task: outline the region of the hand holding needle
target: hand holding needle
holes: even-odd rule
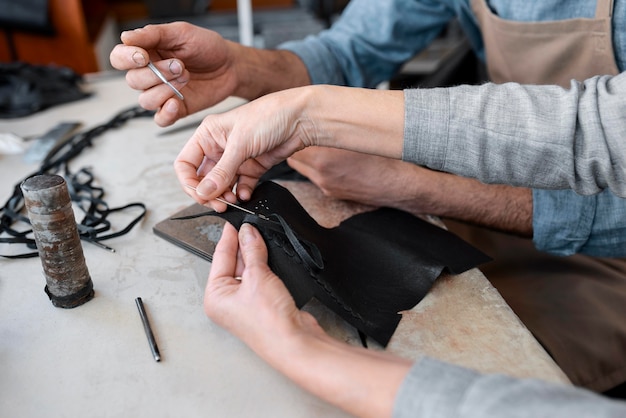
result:
[[[172,85],[158,69],[154,65],[151,61],[148,61],[148,66],[157,77],[165,84],[172,89],[175,94],[182,100],[184,100],[184,97],[178,89]]]

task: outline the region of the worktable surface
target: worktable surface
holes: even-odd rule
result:
[[[113,253],[83,242],[84,255],[94,284],[96,298],[74,309],[54,308],[44,291],[45,280],[39,258],[16,260],[0,259],[0,417],[67,417],[86,416],[109,417],[340,417],[346,414],[306,393],[264,363],[240,341],[211,322],[203,313],[202,298],[210,263],[154,235],[152,226],[194,202],[181,190],[173,170],[173,159],[193,132],[192,128],[162,136],[169,128],[160,128],[149,118],[140,118],[105,133],[69,165],[74,171],[90,165],[98,184],[106,190],[105,200],[113,207],[141,201],[149,208],[146,217],[126,235],[105,242],[117,251]],[[441,276],[429,294],[413,309],[406,313],[386,350],[414,359],[423,354],[480,370],[567,383],[568,380],[477,268],[457,276]],[[86,129],[107,121],[118,112],[137,104],[137,93],[128,88],[122,76],[94,78],[85,86],[95,94],[81,101],[52,108],[23,119],[0,120],[0,132],[11,132],[26,137],[41,134],[62,121],[82,121]],[[326,198],[310,183],[283,183],[322,226],[332,227],[347,217],[368,208]],[[20,155],[0,155],[0,198],[3,203],[10,196],[13,186],[38,167],[24,163]],[[323,306],[313,303],[306,306],[332,335],[355,345],[360,341],[355,331]],[[134,300],[141,296],[148,312],[163,359],[158,364],[151,355]],[[203,113],[178,122],[174,128],[200,122],[205,113],[223,111],[244,102],[233,98]]]

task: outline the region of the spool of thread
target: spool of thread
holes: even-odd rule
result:
[[[92,281],[86,264],[66,182],[60,175],[38,175],[27,179],[22,183],[21,187],[46,281],[45,291],[54,306],[64,308],[74,308],[92,299],[94,294]]]

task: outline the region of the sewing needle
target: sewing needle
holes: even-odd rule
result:
[[[151,61],[149,63],[148,61],[148,66],[157,77],[165,84],[172,89],[175,94],[182,100],[184,100],[184,97],[178,89],[172,85],[158,69],[154,65]]]
[[[215,200],[237,209],[244,212],[254,215],[266,220],[269,220],[269,218],[261,214],[258,214],[250,210],[240,206],[232,203],[222,198],[216,197]],[[184,185],[195,192],[196,188],[192,186],[188,185]]]

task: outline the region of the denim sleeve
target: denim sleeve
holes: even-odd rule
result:
[[[533,224],[534,234],[533,239],[535,247],[539,250],[563,256],[579,253],[601,257],[626,257],[626,199],[617,197],[608,190],[592,196],[581,196],[569,190],[533,190]]]
[[[432,42],[457,12],[446,1],[422,0],[417,1],[395,0],[376,1],[368,0],[351,0],[340,18],[331,28],[301,41],[293,41],[282,44],[279,48],[292,51],[303,60],[308,70],[313,84],[324,84],[345,85],[359,87],[374,87],[383,81],[389,80],[403,64]]]

